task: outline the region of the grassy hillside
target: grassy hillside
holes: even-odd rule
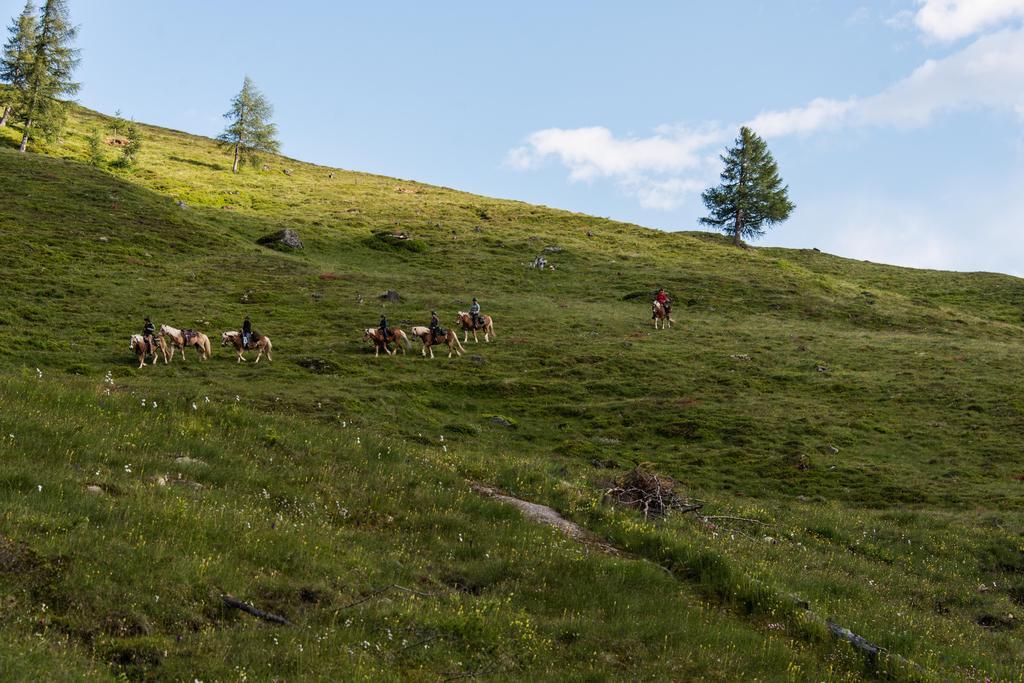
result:
[[[1017,389],[1024,281],[1006,276],[917,271],[851,261],[811,251],[732,248],[713,235],[663,232],[509,201],[272,157],[264,169],[231,175],[229,158],[207,139],[150,127],[137,170],[87,167],[84,134],[107,119],[77,108],[64,139],[19,156],[13,129],[0,129],[0,266],[6,290],[0,317],[0,668],[14,677],[238,680],[314,678],[543,680],[668,679],[849,680],[876,674],[860,653],[830,636],[792,597],[904,659],[883,656],[877,666],[897,679],[1019,680],[1024,647],[1017,624],[1024,600],[1024,404]],[[359,336],[382,312],[378,294],[391,287],[403,298],[385,309],[394,324],[425,324],[434,308],[446,323],[476,295],[495,319],[498,341],[471,345],[462,359],[375,358]],[[274,341],[275,363],[239,365],[220,347],[210,361],[137,369],[126,344],[144,317],[218,336],[248,315]],[[654,523],[601,501],[609,482],[641,460],[682,482],[714,520],[685,516]],[[627,553],[617,558],[586,548],[469,489],[471,480],[553,507]],[[655,332],[649,322],[649,293],[660,284],[676,296],[679,327]],[[294,626],[274,626],[222,605],[226,592],[286,617]],[[255,245],[256,238],[285,227],[299,231],[306,249],[291,254]],[[555,270],[537,271],[526,264],[548,247]],[[395,230],[413,235],[398,245],[375,235]]]

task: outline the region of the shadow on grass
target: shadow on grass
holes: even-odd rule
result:
[[[220,164],[200,161],[193,159],[189,159],[177,156],[168,156],[169,160],[207,168],[213,170],[223,170],[226,168]]]

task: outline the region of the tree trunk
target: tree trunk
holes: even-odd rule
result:
[[[746,145],[744,140],[740,156],[740,167],[738,180],[736,201],[737,205],[734,227],[733,244],[738,247],[741,246],[741,237],[743,226],[743,212],[744,188],[746,165]]]
[[[234,159],[232,172],[237,174],[239,165],[240,155],[239,147],[239,143],[236,143],[234,150]]]
[[[30,134],[30,130],[33,120],[29,119],[26,124],[24,130],[23,137],[19,148],[19,152],[24,153],[26,152],[29,138]]]
[[[11,106],[5,106],[3,114],[0,118],[0,127],[6,127],[12,108]]]

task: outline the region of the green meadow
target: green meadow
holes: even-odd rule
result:
[[[110,118],[74,107],[64,138],[17,153],[18,129],[0,128],[0,671],[6,680],[795,680],[1021,680],[1024,657],[1024,406],[1020,391],[1024,281],[1009,276],[913,270],[845,259],[811,250],[736,248],[707,233],[667,233],[614,221],[277,157],[233,176],[230,155],[208,139],[146,125],[137,168],[118,168]],[[449,326],[475,295],[494,318],[497,340],[468,344],[462,358],[423,359],[417,342],[408,354],[377,358],[360,336],[385,310],[393,326],[426,325],[433,308]],[[603,499],[613,481],[640,463],[676,480],[703,509],[654,521]],[[127,342],[148,314],[155,323],[206,331],[214,345],[214,357],[138,368]],[[551,507],[620,550],[605,554],[473,491],[473,481]],[[248,315],[274,342],[274,361],[238,364],[218,340]],[[660,285],[674,295],[676,327],[655,331],[650,320],[650,295]],[[875,659],[829,634],[831,620],[884,649]],[[255,240],[286,227],[299,232],[302,251],[260,247]],[[87,164],[87,134],[100,125],[107,159],[98,169]],[[289,621],[273,624],[224,604],[228,594]],[[528,265],[540,254],[556,267],[542,271]],[[379,300],[388,288],[400,293],[397,304]]]

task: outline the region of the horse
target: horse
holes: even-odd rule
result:
[[[399,348],[405,355],[407,347],[411,346],[410,342],[406,334],[400,328],[390,327],[389,330],[390,334],[388,339],[384,340],[379,328],[367,328],[364,330],[363,341],[373,341],[375,352],[375,357],[379,357],[379,352],[382,348],[389,355],[394,355]],[[396,352],[392,352],[387,345],[390,341],[396,343]]]
[[[483,321],[483,325],[479,327],[475,326],[473,322],[473,318],[466,312],[459,311],[456,320],[456,324],[461,325],[464,332],[464,336],[463,343],[468,342],[468,333],[472,330],[474,337],[474,343],[478,342],[477,334],[477,330],[484,330],[485,342],[489,342],[492,338],[496,338],[494,331],[492,318],[488,315],[483,315],[477,316]]]
[[[457,337],[457,333],[452,329],[446,330],[443,336],[435,340],[432,332],[429,327],[415,326],[411,328],[412,334],[420,339],[423,345],[421,352],[424,357],[429,349],[430,354],[430,359],[434,357],[432,346],[438,343],[446,343],[449,351],[448,357],[451,358],[454,351],[460,357],[465,350],[462,346]]]
[[[129,346],[130,350],[134,351],[139,361],[139,368],[146,365],[145,359],[147,354],[147,345],[143,336],[139,334],[131,335]],[[165,365],[168,363],[168,354],[166,344],[162,336],[154,336],[152,346],[148,353],[152,356],[151,361],[152,366],[157,364],[157,355],[158,349],[162,354]]]
[[[262,334],[254,341],[250,340],[249,347],[244,347],[242,340],[242,334],[237,331],[228,331],[221,334],[221,345],[226,347],[229,343],[234,346],[237,356],[237,362],[245,362],[246,360],[243,355],[246,348],[259,350],[255,363],[258,363],[264,353],[267,354],[268,362],[272,362],[272,344],[268,336]]]
[[[652,303],[652,311],[655,329],[658,329],[658,325],[659,319],[662,323],[662,329],[666,329],[672,325],[675,321],[670,317],[670,311],[666,311],[665,307],[659,302],[655,300]]]
[[[159,329],[160,335],[165,335],[169,337],[171,341],[171,347],[170,360],[173,360],[175,348],[180,350],[183,362],[185,358],[184,352],[187,345],[194,347],[202,360],[208,359],[212,354],[210,340],[205,334],[197,331],[190,331],[190,336],[186,342],[185,331],[165,325],[161,325]]]

